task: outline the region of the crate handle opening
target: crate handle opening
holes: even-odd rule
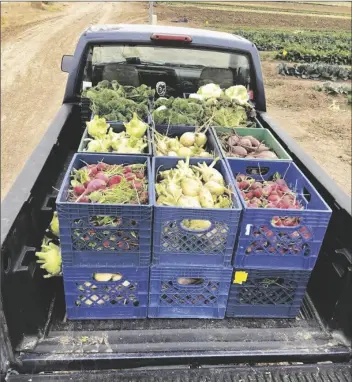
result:
[[[202,278],[194,278],[190,277],[188,278],[181,277],[176,279],[178,284],[183,286],[196,285],[200,285],[204,283],[204,279]]]
[[[201,233],[206,232],[211,230],[213,226],[213,224],[211,221],[202,219],[185,219],[180,222],[180,228],[184,230],[185,231],[193,233]]]
[[[260,175],[262,176],[268,174],[268,173],[270,170],[270,168],[268,167],[253,166],[250,166],[246,167],[246,173],[249,175]]]
[[[94,273],[93,275],[93,279],[98,282],[118,281],[119,281],[123,278],[123,275],[120,273],[113,273],[115,274],[109,273]]]
[[[303,219],[299,217],[293,216],[274,216],[271,220],[270,222],[273,227],[282,229],[283,228],[295,228],[301,225]]]

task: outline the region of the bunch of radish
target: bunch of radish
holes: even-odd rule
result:
[[[218,133],[222,146],[226,153],[226,156],[230,157],[245,158],[272,159],[278,159],[277,155],[267,146],[254,137],[249,135],[247,136],[240,136],[235,132],[230,134],[226,133],[222,134]]]
[[[237,174],[236,179],[237,185],[240,190],[242,196],[245,201],[248,208],[268,208],[291,209],[305,209],[297,197],[297,193],[290,189],[284,179],[281,179],[279,174],[275,174],[272,180],[265,181],[267,180],[260,181],[256,180],[252,177],[242,174]]]
[[[100,161],[98,164],[89,164],[79,169],[73,169],[71,176],[71,188],[69,191],[68,201],[80,203],[128,204],[144,204],[148,203],[148,193],[147,188],[148,186],[146,174],[146,164],[136,164],[128,165],[118,164],[110,165]]]

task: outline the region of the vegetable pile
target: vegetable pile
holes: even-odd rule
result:
[[[179,160],[176,168],[159,172],[156,186],[157,200],[157,205],[185,207],[186,208],[232,208],[231,191],[225,185],[224,179],[222,175],[214,166],[218,158],[213,161],[209,166],[204,162],[197,165],[189,166],[189,157],[185,161]],[[190,223],[193,229],[199,221],[195,220]]]
[[[246,88],[242,85],[232,86],[224,91],[217,85],[212,83],[200,87],[197,93],[191,94],[188,99],[180,98],[160,98],[154,102],[153,120],[156,125],[175,125],[198,126],[205,124],[211,119],[214,126],[231,127],[245,126],[252,124],[252,120],[255,116],[255,111],[252,106],[248,103],[248,96]]]
[[[93,113],[110,121],[119,121],[126,122],[132,119],[133,113],[137,114],[139,118],[144,119],[148,116],[148,99],[154,96],[155,91],[146,85],[142,85],[138,87],[120,85],[117,81],[110,81],[105,80],[100,82],[94,87],[84,91],[81,95],[90,99],[91,105],[90,107]]]
[[[247,136],[239,136],[236,132],[230,133],[218,133],[217,134],[220,139],[221,144],[226,153],[226,156],[230,157],[247,158],[274,159],[278,159],[277,155],[268,147],[262,142],[261,142],[254,137],[249,135]]]
[[[58,219],[57,212],[55,211],[51,222],[47,231],[51,237],[44,236],[41,247],[41,251],[36,252],[35,254],[38,258],[36,262],[42,265],[39,267],[43,269],[48,273],[42,277],[49,278],[55,276],[61,275],[61,266],[62,262],[61,253],[59,242],[59,223]]]
[[[269,208],[292,209],[304,209],[304,208],[297,196],[297,193],[289,188],[285,180],[280,178],[280,176],[277,172],[273,177],[273,180],[261,181],[256,180],[252,177],[242,174],[238,174],[236,177],[236,181],[239,188],[248,208]]]
[[[83,203],[123,204],[148,204],[148,199],[146,169],[146,164],[136,164],[128,165],[118,164],[110,165],[100,161],[98,164],[90,164],[78,169],[73,169],[71,176],[71,189],[69,190],[68,201],[72,202]]]
[[[200,128],[192,132],[184,132],[181,136],[169,137],[167,131],[165,136],[154,129],[154,138],[156,149],[156,156],[166,156],[193,157],[214,157],[210,152],[206,151],[205,147],[207,143],[207,137],[206,135],[207,129],[203,130]]]
[[[105,118],[100,118],[96,115],[91,121],[86,123],[88,133],[91,138],[84,139],[88,143],[84,151],[89,152],[112,152],[121,154],[124,153],[126,154],[141,153],[147,148],[147,138],[145,135],[148,125],[140,120],[134,112],[133,117],[129,122],[124,124],[126,130],[119,133],[115,133],[108,123],[107,124]]]

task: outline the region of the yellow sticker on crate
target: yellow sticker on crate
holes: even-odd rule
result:
[[[247,281],[248,273],[243,271],[238,271],[234,273],[233,283],[236,284],[242,284],[242,283]]]

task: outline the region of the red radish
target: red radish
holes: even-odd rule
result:
[[[135,180],[134,179],[131,183],[131,187],[136,189],[137,190],[141,190],[143,188],[142,183]]]
[[[86,189],[91,180],[88,180],[84,182],[83,185]]]
[[[122,176],[118,175],[114,175],[116,176],[111,177],[108,182],[108,186],[110,187],[116,184],[119,184],[121,182]]]
[[[98,172],[98,170],[97,165],[90,165],[87,167],[89,168],[89,173],[88,173],[90,177],[94,177]],[[89,167],[89,166],[93,166],[91,167]]]
[[[264,196],[268,196],[271,192],[271,187],[269,186],[264,186],[262,190],[262,192]]]
[[[125,176],[125,178],[127,181],[131,181],[135,179],[135,174],[133,173],[127,173]]]
[[[280,186],[287,186],[287,184],[285,180],[283,179],[278,179],[276,180],[276,184],[278,184]]]
[[[144,177],[144,173],[143,172],[139,172],[135,174],[138,179],[143,179]]]
[[[254,182],[250,187],[250,189],[254,190],[254,189],[258,188],[262,188],[263,184],[262,186],[262,183],[258,182]]]
[[[83,196],[79,198],[75,201],[77,202],[84,203],[89,203],[89,200],[87,196]]]
[[[258,198],[261,198],[263,193],[262,194],[262,189],[260,188],[256,188],[253,192],[254,196]]]
[[[76,201],[76,202],[80,202],[81,199],[88,194],[92,192],[106,188],[106,182],[100,179],[94,179],[90,181],[85,190],[84,193],[83,192]]]
[[[247,195],[244,191],[241,191],[241,196],[245,199]]]
[[[249,188],[250,187],[250,183],[248,181],[244,180],[240,182],[238,186],[239,186],[240,190],[244,190]]]
[[[82,194],[85,190],[85,188],[82,184],[78,184],[80,185],[77,185],[73,188],[76,195],[78,196]]]
[[[254,196],[252,191],[251,191],[246,194],[246,199],[247,197],[250,201]]]
[[[124,174],[131,173],[132,171],[131,167],[125,167],[123,171]]]
[[[264,207],[267,208],[277,208],[277,205],[275,203],[271,202],[270,202]]]
[[[280,198],[278,195],[270,194],[267,199],[269,200],[267,201],[273,202],[277,202]]]
[[[246,175],[240,174],[239,173],[236,177],[236,181],[239,182],[247,181],[245,180],[247,179]]]
[[[97,165],[97,167],[98,171],[102,171],[106,169],[108,165],[107,164],[103,162],[99,162]]]
[[[100,179],[104,181],[106,182],[104,183],[108,183],[109,181],[109,177],[103,172],[99,172],[95,175],[95,179]]]

